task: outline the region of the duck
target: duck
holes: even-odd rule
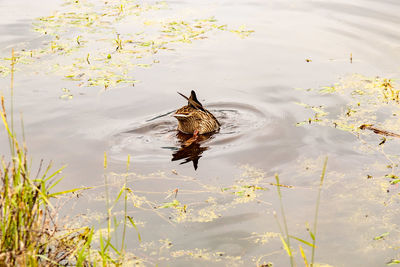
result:
[[[193,134],[193,138],[196,139],[198,135],[213,133],[219,131],[221,125],[214,115],[206,109],[203,106],[197,98],[196,94],[194,90],[192,90],[189,98],[178,91],[178,93],[188,101],[188,104],[177,110],[173,115],[178,121],[178,125],[177,130],[185,134]]]

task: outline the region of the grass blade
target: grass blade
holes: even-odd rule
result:
[[[301,245],[299,245],[299,249],[302,257],[304,261],[305,267],[309,267],[309,265],[305,254],[303,249]]]
[[[311,265],[312,266],[314,265],[315,253],[315,245],[316,241],[315,237],[317,232],[317,224],[318,216],[320,201],[320,197],[324,179],[325,178],[326,170],[328,159],[328,157],[326,157],[324,162],[323,169],[321,174],[320,183],[318,191],[318,195],[317,197],[315,213],[313,230],[312,234],[314,235],[313,242],[312,252]],[[311,235],[311,230],[310,233]]]
[[[141,237],[138,229],[132,218],[133,217],[127,216],[128,219],[132,225],[136,230],[138,234],[138,239],[140,243],[141,241]]]
[[[293,266],[295,265],[293,256],[290,245],[290,241],[288,229],[287,222],[285,214],[282,200],[282,196],[280,186],[281,183],[280,183],[278,174],[275,174],[275,177],[277,185],[276,187],[277,189],[280,203],[280,207],[283,220],[284,229],[285,239],[284,245],[286,250],[287,250],[288,254],[290,257],[291,266]]]
[[[279,236],[281,241],[283,245],[285,250],[290,258],[291,256],[292,258],[292,253],[287,243],[284,239],[281,234]]]
[[[60,195],[71,193],[84,190],[92,189],[92,187],[86,187],[82,188],[78,188],[62,191],[50,194],[48,194],[48,197],[54,197]]]
[[[312,244],[309,242],[294,236],[290,235],[289,236],[289,237],[299,241],[299,242],[303,242],[302,243],[311,247],[315,247],[314,244]]]

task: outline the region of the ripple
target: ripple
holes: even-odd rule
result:
[[[126,160],[126,154],[134,155],[136,161],[152,161],[165,160],[171,157],[171,153],[180,149],[181,145],[181,141],[177,136],[177,120],[170,115],[175,111],[168,111],[148,118],[144,118],[136,122],[114,134],[111,138],[111,157],[115,159]],[[245,104],[232,102],[222,102],[208,105],[207,109],[211,111],[217,118],[221,124],[220,131],[214,135],[206,138],[201,142],[202,146],[206,145],[212,148],[207,151],[208,156],[221,152],[225,153],[229,153],[228,147],[237,146],[250,138],[254,138],[256,130],[261,128],[268,123],[268,117],[261,111],[253,106]]]

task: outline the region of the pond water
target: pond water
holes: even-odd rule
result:
[[[290,266],[290,261],[278,236],[280,232],[274,210],[282,224],[281,212],[274,174],[279,174],[280,182],[289,187],[281,187],[283,204],[290,235],[312,242],[307,229],[312,228],[319,184],[324,158],[328,157],[327,170],[320,201],[315,262],[337,266],[385,266],[390,260],[400,258],[398,220],[399,189],[385,175],[397,172],[399,139],[388,137],[384,145],[379,145],[383,137],[370,131],[344,131],[331,125],[332,120],[340,120],[352,101],[370,103],[368,99],[354,100],[353,89],[366,89],[376,76],[397,79],[400,73],[400,2],[392,0],[325,1],[321,0],[280,1],[194,1],[165,1],[161,9],[127,16],[120,21],[110,20],[99,26],[112,30],[92,32],[90,27],[72,31],[60,31],[58,38],[81,38],[88,44],[82,52],[41,56],[28,64],[17,63],[14,82],[15,114],[23,114],[25,134],[33,166],[37,166],[40,159],[52,160],[56,166],[67,165],[59,190],[95,186],[72,203],[65,214],[85,214],[92,218],[105,213],[103,182],[105,172],[115,192],[123,182],[128,154],[131,158],[128,185],[138,196],[145,198],[150,209],[137,204],[128,206],[129,214],[137,221],[142,240],[139,245],[135,230],[129,233],[129,246],[147,265],[170,266],[248,266],[270,262],[277,266]],[[141,64],[152,62],[151,67],[125,66],[135,81],[106,85],[88,86],[85,69],[73,69],[76,81],[65,77],[76,64],[74,57],[86,58],[91,67],[101,46],[98,40],[109,39],[110,46],[118,45],[118,39],[143,30],[143,24],[151,24],[159,17],[190,21],[214,17],[219,25],[225,25],[230,29],[246,29],[255,31],[244,37],[231,31],[206,30],[204,37],[185,42],[168,43],[168,47],[153,54],[135,58]],[[50,42],[53,37],[32,30],[37,19],[74,6],[73,1],[44,1],[40,4],[24,0],[12,1],[0,0],[0,57],[11,57],[11,47],[17,51],[39,49]],[[203,138],[194,148],[182,148],[181,143],[188,137],[176,135],[177,122],[170,114],[187,103],[177,92],[188,94],[195,89],[199,99],[221,122],[221,132]],[[394,133],[399,129],[397,102],[366,113],[350,123],[357,127],[369,123]],[[311,248],[305,244],[291,239],[297,264],[304,265],[297,245],[301,244],[311,261]],[[329,120],[314,121],[316,109],[312,110],[298,103],[323,107],[329,114]],[[181,209],[160,208],[164,203],[172,201],[175,197],[165,198],[176,188]],[[7,73],[0,81],[0,93],[9,96],[10,77]],[[343,89],[339,93],[319,94],[318,89],[334,85]],[[9,152],[5,132],[0,132],[2,155]],[[145,28],[147,36],[157,36],[157,30]],[[110,61],[119,56],[115,48],[109,52]],[[108,159],[108,170],[103,169],[104,151]],[[131,42],[124,42],[122,51],[138,38],[134,36]],[[127,53],[120,60],[133,60]],[[94,224],[102,225],[105,220],[99,219]]]

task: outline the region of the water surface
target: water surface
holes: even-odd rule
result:
[[[98,87],[81,87],[55,73],[31,69],[16,72],[15,85],[16,115],[22,111],[29,150],[34,166],[42,158],[53,161],[59,166],[68,164],[61,187],[95,186],[103,183],[103,152],[108,154],[110,170],[120,173],[125,172],[127,155],[131,155],[131,171],[139,174],[165,172],[140,181],[132,178],[129,185],[138,190],[160,192],[153,200],[163,202],[168,191],[178,188],[183,192],[202,189],[179,178],[190,177],[202,183],[224,188],[243,178],[252,181],[256,172],[264,173],[266,183],[275,183],[274,174],[279,173],[282,183],[295,187],[283,190],[287,220],[291,234],[309,240],[306,223],[313,223],[316,196],[323,157],[329,156],[328,171],[320,207],[316,261],[334,266],[381,266],[398,255],[397,215],[398,187],[390,187],[384,177],[387,160],[383,154],[360,149],[360,140],[348,132],[316,124],[297,126],[298,122],[308,119],[312,114],[297,102],[326,106],[331,112],[339,114],[349,101],[348,97],[335,95],[323,96],[302,89],[330,86],[356,73],[369,77],[375,76],[398,78],[400,57],[399,3],[395,1],[373,1],[369,0],[345,1],[202,1],[198,3],[184,1],[166,1],[172,16],[189,18],[215,16],[219,22],[233,28],[244,24],[255,32],[243,39],[229,32],[211,32],[207,39],[197,40],[189,44],[177,43],[172,51],[161,51],[155,56],[159,63],[149,68],[135,68],[135,86],[127,84],[115,89]],[[279,232],[273,211],[280,209],[275,186],[268,185],[269,190],[259,196],[264,203],[236,204],[232,210],[221,204],[232,202],[232,198],[209,192],[219,204],[218,217],[208,222],[169,223],[150,212],[139,212],[130,207],[136,220],[147,222],[140,230],[145,243],[168,238],[173,244],[173,251],[198,248],[225,253],[222,261],[212,260],[206,265],[255,265],[260,256],[278,266],[288,266],[289,261],[277,236],[266,244],[256,243],[252,233]],[[195,89],[199,99],[222,123],[221,131],[201,143],[197,150],[198,169],[194,170],[192,161],[181,165],[185,160],[171,160],[181,146],[172,112],[186,103],[176,92],[188,93]],[[11,48],[38,47],[47,39],[32,30],[32,23],[36,17],[50,15],[53,9],[61,9],[62,1],[46,1],[39,5],[24,1],[4,1],[0,2],[0,51],[2,57],[9,57]],[[204,261],[179,257],[168,260],[161,259],[164,254],[151,255],[141,252],[153,264],[179,266],[195,265],[204,266]],[[92,200],[89,194],[73,212],[103,212],[103,203]],[[177,195],[180,202],[205,202],[207,195],[197,194]],[[0,91],[9,95],[9,76],[0,81]],[[72,91],[73,98],[69,100],[60,98],[65,87]],[[122,33],[136,27],[133,22],[119,26]],[[0,135],[2,152],[6,153],[7,143],[3,131]],[[372,240],[383,232],[391,232],[386,240]],[[132,247],[138,246],[135,238],[130,238]],[[397,147],[399,140],[392,139],[390,144]],[[377,139],[372,135],[370,142],[376,145]],[[155,252],[161,245],[153,244]],[[375,179],[365,178],[371,173]],[[248,167],[254,172],[245,172]],[[226,256],[241,258],[235,260]],[[299,265],[302,259],[297,255]]]

